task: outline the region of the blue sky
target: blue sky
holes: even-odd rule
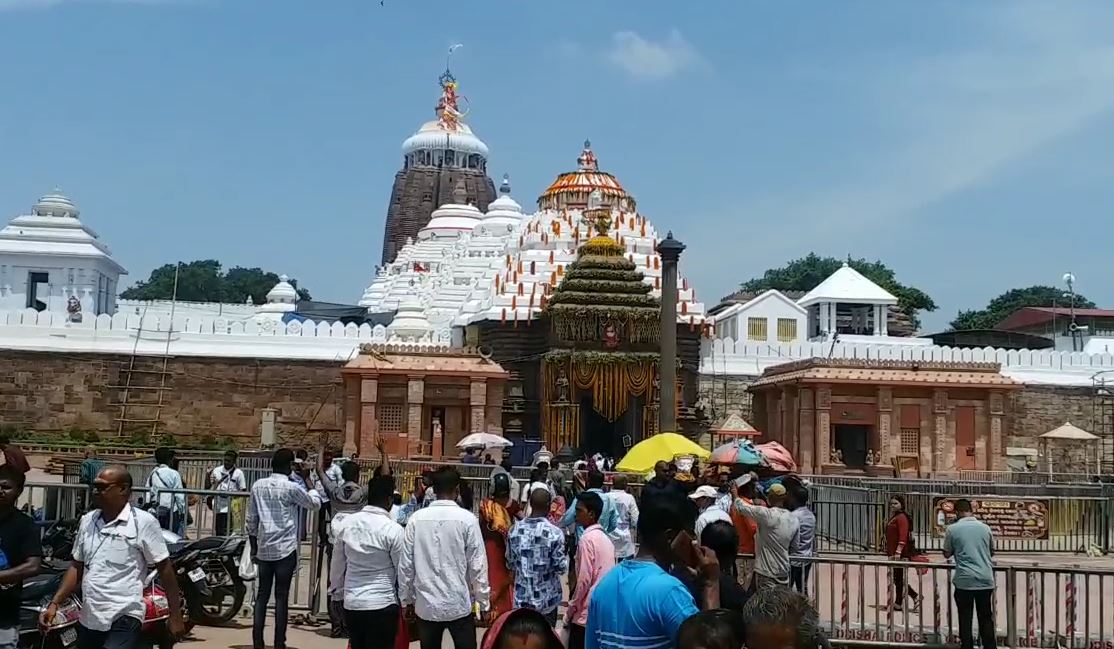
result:
[[[925,318],[925,329],[941,329],[959,308],[977,307],[1010,287],[1055,282],[1067,269],[1077,274],[1079,291],[1114,308],[1114,282],[1109,282],[1114,200],[1114,5],[1107,3],[944,2],[602,2],[592,3],[378,0],[0,0],[0,217],[16,216],[54,185],[64,188],[137,281],[162,262],[214,257],[229,265],[256,265],[295,276],[320,299],[355,302],[372,275],[401,142],[432,114],[447,45],[463,42],[453,68],[471,105],[469,123],[491,148],[491,176],[510,172],[516,198],[527,206],[557,173],[572,168],[582,140],[590,136],[602,164],[636,194],[642,212],[689,245],[681,264],[703,300],[713,303],[737,283],[807,252],[880,258],[935,298],[941,310]]]

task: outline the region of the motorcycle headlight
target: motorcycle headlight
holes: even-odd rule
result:
[[[71,625],[79,619],[81,614],[81,606],[79,601],[74,596],[67,597],[58,607],[57,613],[49,626],[51,628],[63,627]],[[51,597],[47,596],[40,601],[39,608],[40,612],[45,611],[50,602]]]

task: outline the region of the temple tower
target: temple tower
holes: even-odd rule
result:
[[[458,202],[459,193],[454,197],[454,190],[463,185],[465,203],[484,211],[495,198],[495,187],[487,172],[488,148],[463,121],[466,111],[461,105],[464,100],[458,93],[458,84],[447,68],[440,78],[441,94],[436,110],[436,119],[427,122],[403,143],[404,160],[402,169],[396,174],[387,214],[383,243],[382,264],[390,263],[408,239],[416,238],[419,231],[429,223],[433,211],[443,204]]]

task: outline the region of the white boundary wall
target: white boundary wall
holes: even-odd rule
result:
[[[1062,352],[1050,350],[1010,350],[991,348],[970,349],[931,345],[920,345],[810,342],[795,344],[752,343],[726,338],[702,341],[700,370],[703,375],[758,375],[768,368],[782,363],[817,357],[822,358],[951,362],[989,362],[1001,364],[1003,374],[1023,383],[1090,386],[1096,373],[1108,371],[1107,381],[1114,383],[1114,353],[1091,354],[1080,352]]]

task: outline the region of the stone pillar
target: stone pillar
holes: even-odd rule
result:
[[[404,429],[408,437],[407,444],[411,441],[420,441],[423,436],[423,427],[424,379],[420,377],[410,377],[407,386],[407,421]],[[431,454],[434,459],[440,459],[442,452],[442,439],[439,435],[432,439],[431,447]]]
[[[1001,391],[991,391],[989,398],[989,432],[990,436],[988,470],[1005,470],[1005,461],[1003,443],[1004,396]]]
[[[377,412],[377,400],[378,380],[373,378],[364,378],[352,384],[358,385],[359,417],[359,448],[366,456],[370,456],[379,432]]]
[[[677,319],[677,267],[680,254],[685,249],[685,245],[673,238],[671,230],[656,248],[662,260],[660,384],[659,432],[677,432],[676,413],[677,352],[676,345]]]
[[[877,445],[875,449],[877,454],[876,461],[879,465],[889,466],[892,462],[891,453],[891,446],[893,410],[893,402],[892,387],[882,386],[878,388],[877,402],[878,408]]]
[[[879,305],[880,319],[879,329],[882,336],[888,336],[888,321],[889,307],[886,305]]]
[[[817,386],[816,393],[816,454],[818,467],[828,464],[832,464],[831,458],[831,432],[830,428],[831,388],[826,385]]]
[[[486,379],[473,379],[470,385],[470,421],[468,433],[486,432],[485,415],[485,408],[487,401],[487,392]]]
[[[877,336],[882,335],[881,321],[883,305],[874,305],[872,309],[873,313],[872,319],[873,321],[873,335]]]
[[[948,427],[947,416],[948,394],[946,389],[937,389],[933,391],[934,433],[934,447],[932,471],[944,471],[944,458],[948,434]],[[952,440],[952,448],[954,453],[954,440]]]
[[[361,440],[360,435],[361,410],[360,393],[361,380],[357,377],[347,377],[344,386],[344,419],[345,423],[343,452],[346,456],[350,456],[359,450]]]
[[[801,464],[801,470],[806,473],[819,472],[820,463],[815,454],[815,437],[816,433],[814,392],[811,388],[803,387],[798,391],[799,417],[799,434],[800,446],[798,458]]]

